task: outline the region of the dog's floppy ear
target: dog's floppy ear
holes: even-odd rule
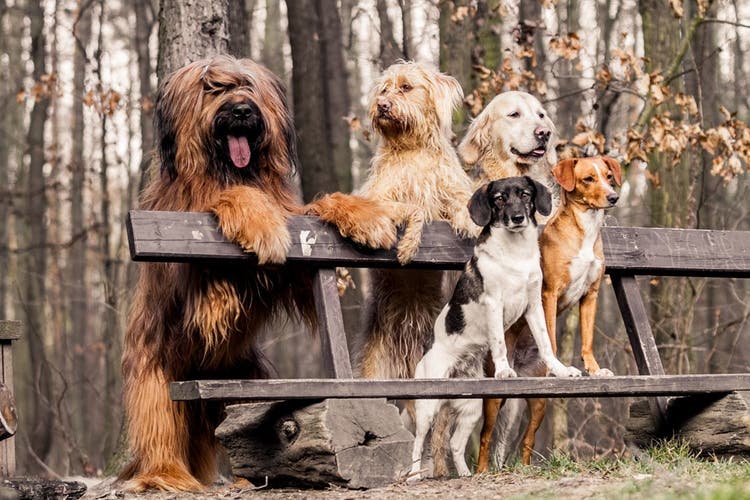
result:
[[[437,111],[440,127],[450,136],[452,136],[452,125],[453,113],[463,102],[464,93],[460,83],[457,79],[449,75],[443,73],[437,72],[434,77],[435,83],[435,104]]]
[[[569,192],[573,191],[575,184],[574,168],[578,158],[572,158],[570,159],[561,160],[552,170],[553,175],[562,188],[566,191]]]
[[[489,113],[482,111],[472,122],[467,132],[458,147],[458,153],[465,164],[470,165],[476,164],[485,150],[490,146],[488,129]]]
[[[609,168],[613,175],[615,181],[618,186],[622,186],[622,180],[621,167],[620,163],[616,160],[610,157],[603,157],[601,158],[604,162]]]
[[[528,176],[525,176],[526,180],[533,186],[535,191],[534,202],[537,212],[544,216],[548,216],[552,210],[552,198],[549,189],[541,183]]]
[[[479,226],[484,227],[490,222],[491,216],[491,210],[489,198],[489,191],[492,183],[487,183],[477,190],[472,196],[469,202],[468,207],[470,216],[473,222]]]
[[[177,148],[176,139],[176,132],[170,102],[172,101],[166,91],[169,81],[168,79],[159,89],[154,116],[154,128],[156,132],[156,139],[162,174],[168,175],[171,180],[175,180],[177,176],[176,159]]]

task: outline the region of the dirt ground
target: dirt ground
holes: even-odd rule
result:
[[[686,455],[681,448],[654,449],[636,459],[598,460],[580,463],[566,457],[555,457],[538,467],[515,466],[501,472],[459,479],[437,480],[424,480],[413,484],[399,483],[386,487],[362,491],[334,488],[320,490],[280,489],[232,485],[218,486],[202,493],[124,493],[108,482],[91,486],[84,498],[95,499],[146,499],[150,500],[249,499],[267,500],[286,499],[368,499],[385,500],[411,498],[440,499],[543,499],[620,498],[675,499],[689,498],[712,499],[750,499],[750,462],[740,459],[721,460],[713,459],[699,459]]]

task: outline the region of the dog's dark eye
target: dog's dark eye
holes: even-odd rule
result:
[[[402,92],[408,92],[413,89],[411,85],[404,83],[406,84],[402,84],[401,87],[400,86]]]
[[[520,113],[518,111],[514,111],[510,113],[509,112],[508,117],[514,118],[518,118],[520,117]]]
[[[613,176],[610,172],[607,176],[607,178],[610,182],[611,181],[613,180]]]
[[[593,182],[594,179],[593,176],[588,176],[584,178],[583,181],[588,183]]]
[[[522,200],[526,201],[530,199],[530,194],[526,192],[522,192],[520,196]]]
[[[545,117],[544,113],[539,113],[538,116],[543,119]]]

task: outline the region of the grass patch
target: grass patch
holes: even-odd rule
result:
[[[523,482],[538,479],[549,480],[531,492],[511,494],[511,498],[638,498],[673,500],[686,498],[704,500],[723,500],[750,499],[750,462],[742,459],[721,459],[713,457],[699,457],[683,441],[677,440],[664,441],[634,457],[612,458],[601,458],[590,460],[577,460],[567,453],[555,452],[535,466],[525,466],[515,462],[498,473],[498,481]]]

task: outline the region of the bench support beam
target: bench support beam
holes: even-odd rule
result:
[[[664,375],[664,370],[649,321],[647,312],[635,277],[631,275],[621,275],[612,273],[611,278],[612,284],[633,352],[640,375]],[[648,400],[656,428],[667,428],[667,408],[668,400],[664,397],[659,397]]]

